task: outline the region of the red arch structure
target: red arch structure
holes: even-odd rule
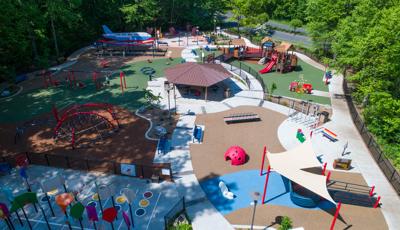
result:
[[[58,111],[53,107],[53,113],[57,123],[54,132],[54,138],[57,140],[63,140],[69,142],[74,149],[76,145],[86,142],[94,142],[117,130],[120,126],[112,105],[104,103],[85,103],[87,104],[74,105],[64,111],[60,117],[58,115]]]

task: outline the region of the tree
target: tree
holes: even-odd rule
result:
[[[295,33],[297,28],[301,27],[303,24],[303,22],[299,19],[292,19],[290,22],[291,27],[293,28],[293,32]]]
[[[230,5],[233,14],[233,18],[237,20],[238,25],[238,31],[240,25],[248,27],[255,27],[260,25],[268,21],[269,17],[265,10],[267,7],[267,1],[263,0],[233,0]]]
[[[123,5],[120,9],[123,14],[124,14],[124,18],[126,23],[131,25],[131,28],[134,29],[143,30],[144,26],[153,22],[155,18],[159,13],[160,12],[160,8],[158,6],[158,2],[155,0],[144,0],[140,1],[133,1],[130,3]]]

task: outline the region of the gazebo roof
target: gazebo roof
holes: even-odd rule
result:
[[[321,175],[312,173],[306,170],[318,167],[321,168],[321,164],[317,159],[316,154],[315,154],[310,140],[307,140],[302,144],[293,149],[287,151],[282,153],[268,153],[267,156],[271,167],[277,172],[283,176],[307,189],[333,203],[336,204],[330,195],[327,189],[326,180],[326,176]]]
[[[232,74],[225,69],[222,65],[218,64],[204,64],[189,62],[184,63],[165,69],[165,74],[168,81],[172,83],[177,84],[196,86],[207,87],[211,86],[232,76]]]

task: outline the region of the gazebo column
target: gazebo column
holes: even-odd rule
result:
[[[208,91],[208,87],[205,87],[205,100],[207,103]]]

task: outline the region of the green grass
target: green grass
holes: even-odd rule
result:
[[[260,74],[264,82],[269,90],[273,82],[277,85],[277,89],[272,94],[282,96],[289,97],[304,100],[311,100],[317,103],[324,104],[330,104],[330,98],[326,97],[317,96],[306,94],[300,94],[293,92],[289,91],[289,84],[293,81],[299,80],[299,75],[303,73],[306,83],[312,84],[314,89],[317,90],[328,92],[329,90],[322,80],[324,72],[298,59],[298,67],[296,71],[291,72],[282,74],[275,72],[270,72],[266,74]],[[244,63],[257,72],[262,69],[266,66],[252,63]],[[238,60],[235,60],[236,63],[238,67]]]
[[[141,68],[147,66],[152,67],[156,70],[155,77],[160,77],[164,75],[164,69],[182,62],[182,58],[176,58],[172,61],[165,59],[157,59],[150,63],[144,61],[130,64],[120,68],[125,72],[126,76],[127,89],[122,93],[120,89],[120,83],[119,74],[115,74],[111,79],[110,86],[101,90],[97,91],[91,81],[84,82],[88,85],[83,89],[74,89],[63,87],[43,89],[38,89],[20,94],[14,97],[0,101],[0,111],[2,115],[0,117],[0,123],[11,122],[16,122],[28,120],[38,115],[50,112],[53,104],[61,108],[73,103],[100,102],[109,103],[123,107],[133,112],[135,110],[146,103],[144,96],[143,88],[147,88],[148,76],[139,71]],[[168,61],[170,64],[166,65]]]

